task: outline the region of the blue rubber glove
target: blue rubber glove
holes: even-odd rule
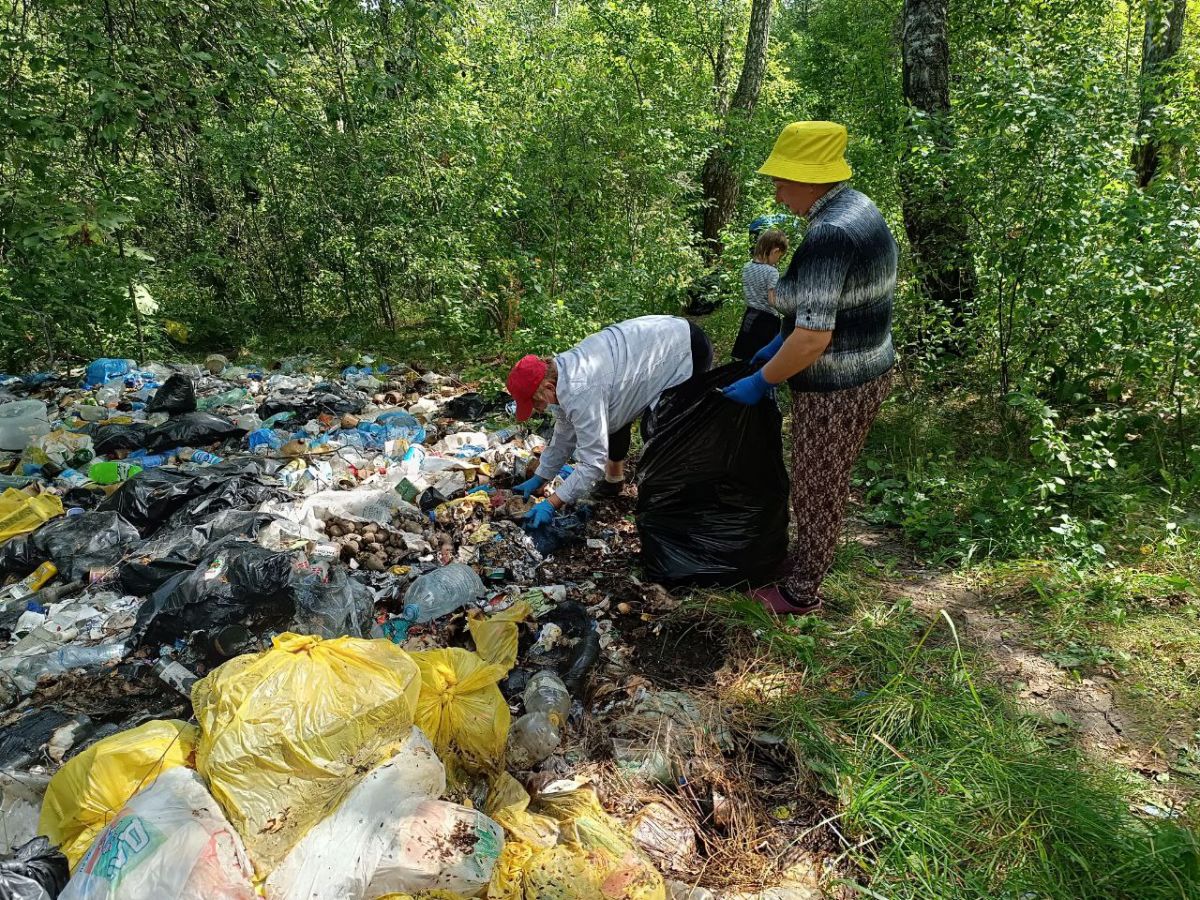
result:
[[[530,527],[537,529],[549,524],[553,521],[555,513],[555,509],[548,499],[540,501],[530,510],[525,515],[525,523]]]
[[[761,369],[735,382],[723,390],[724,396],[743,405],[752,406],[758,403],[773,391],[775,386],[769,383],[763,375]]]
[[[785,337],[781,332],[772,341],[757,352],[750,360],[750,364],[754,366],[761,366],[766,364],[780,349],[784,343]]]
[[[529,499],[529,497],[547,483],[547,479],[536,475],[531,478],[513,487],[513,492],[522,494],[525,499]]]

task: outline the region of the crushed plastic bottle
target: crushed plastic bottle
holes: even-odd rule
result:
[[[563,682],[554,671],[546,669],[538,672],[532,676],[523,695],[526,713],[546,713],[560,725],[565,722],[571,706],[570,693]]]
[[[406,610],[409,604],[415,604],[420,611],[416,622],[423,624],[455,611],[484,595],[485,588],[477,573],[470,567],[461,563],[452,563],[420,576],[409,586],[404,599]]]
[[[184,696],[190,698],[192,685],[198,680],[197,676],[179,662],[162,657],[154,666],[155,672],[161,680],[172,687]]]
[[[5,593],[5,598],[16,599],[22,599],[31,595],[38,591],[57,575],[58,570],[53,562],[47,561],[42,563],[29,575],[8,588]]]
[[[523,714],[513,725],[508,742],[508,761],[510,766],[520,770],[526,770],[548,758],[561,743],[561,732],[551,715],[544,712]]]
[[[88,646],[69,644],[51,652],[23,657],[11,672],[12,680],[22,693],[30,693],[35,689],[39,678],[45,675],[55,675],[75,669],[98,670],[107,663],[119,661],[126,656],[128,650],[126,642]]]
[[[213,396],[197,399],[197,409],[202,411],[220,407],[239,407],[245,404],[251,396],[249,390],[239,387]]]

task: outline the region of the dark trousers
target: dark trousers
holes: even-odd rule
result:
[[[667,390],[674,391],[687,387],[691,382],[708,372],[712,365],[714,354],[712,343],[704,331],[693,323],[689,322],[692,369],[691,376],[685,382]],[[608,435],[608,459],[614,462],[625,461],[630,449],[633,421]],[[642,415],[644,421],[645,411]]]

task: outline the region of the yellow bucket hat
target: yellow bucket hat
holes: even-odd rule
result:
[[[844,181],[851,177],[852,171],[844,156],[847,140],[847,129],[839,124],[826,121],[800,121],[787,125],[777,139],[769,157],[758,170],[759,174],[791,181],[814,184],[823,184]]]

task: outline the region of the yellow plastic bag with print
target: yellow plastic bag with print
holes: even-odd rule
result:
[[[560,830],[556,820],[529,812],[530,798],[524,787],[508,772],[501,772],[491,782],[484,809],[485,813],[503,827],[512,841],[527,844],[533,849],[546,849],[554,846],[558,842]]]
[[[138,791],[154,782],[162,772],[175,767],[192,765],[198,734],[195,727],[179,720],[156,720],[102,739],[68,761],[50,780],[41,810],[38,829],[63,851],[73,869],[89,848],[94,839]]]
[[[418,667],[407,653],[388,641],[341,638],[330,640],[288,633],[274,637],[272,649],[228,661],[193,686],[192,701],[201,732],[197,753],[197,768],[243,838],[260,877],[264,877],[315,823],[332,811],[369,770],[392,757],[409,734],[421,688]]]
[[[64,508],[60,499],[56,494],[45,493],[34,496],[10,487],[0,494],[0,545],[13,537],[33,531],[50,519],[63,515]]]
[[[477,654],[460,648],[415,652],[411,657],[420,670],[420,692],[416,707],[415,724],[427,735],[444,763],[455,759],[470,771],[487,771],[503,767],[511,714],[497,684],[507,675],[507,669],[487,662]]]
[[[507,609],[488,616],[475,608],[468,612],[468,629],[475,643],[477,653],[487,662],[503,667],[506,673],[515,665],[518,651],[518,624],[530,616],[529,602],[521,601]]]

